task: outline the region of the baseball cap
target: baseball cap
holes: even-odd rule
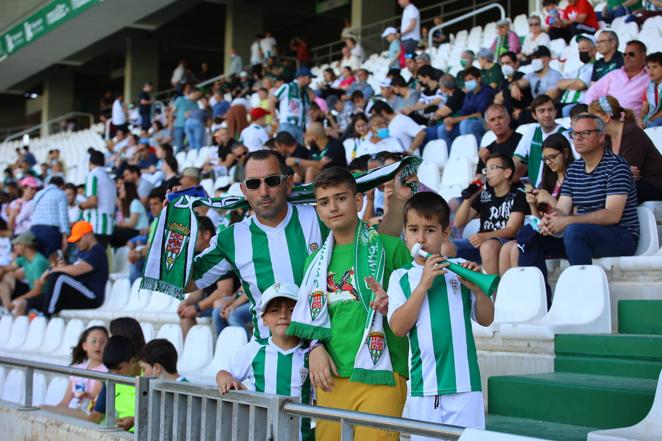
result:
[[[296,73],[295,77],[299,78],[297,77],[307,76],[311,78],[315,78],[315,75],[313,75],[310,69],[306,67],[300,67],[296,72]]]
[[[93,227],[89,222],[85,221],[78,221],[72,226],[71,233],[67,240],[70,243],[75,243],[79,241],[83,235],[93,232]]]
[[[531,55],[532,58],[549,57],[551,57],[551,53],[549,49],[545,46],[540,45],[536,49]]]
[[[200,170],[196,167],[188,167],[184,168],[181,174],[181,176],[185,176],[189,177],[198,178],[200,177]]]
[[[424,52],[415,57],[415,60],[418,61],[429,63],[431,62],[431,60],[430,55]]]
[[[262,302],[260,315],[264,315],[269,304],[273,300],[277,298],[287,298],[296,301],[298,300],[299,288],[298,286],[292,283],[284,282],[276,282],[264,291],[262,295]]]
[[[265,109],[260,107],[255,107],[257,108],[253,108],[250,112],[251,120],[254,121],[267,115],[271,113],[271,112]]]
[[[32,232],[28,231],[19,235],[12,239],[11,243],[14,244],[21,244],[31,246],[35,246],[36,244],[36,237]]]
[[[380,88],[386,88],[391,87],[391,80],[390,78],[386,78],[380,82]]]
[[[20,186],[25,187],[35,188],[39,188],[39,183],[37,179],[31,176],[30,176],[23,178],[20,182]]]
[[[392,34],[397,34],[397,29],[396,31],[395,27],[390,26],[385,29],[382,34],[381,37],[384,38],[389,35]]]

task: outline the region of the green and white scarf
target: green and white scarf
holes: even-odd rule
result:
[[[243,197],[231,196],[220,198],[202,198],[187,196],[182,196],[168,204],[161,212],[145,264],[140,288],[161,292],[182,300],[191,272],[198,229],[194,208],[200,206],[208,206],[215,209],[232,210],[242,208],[247,209],[251,207]],[[408,157],[398,162],[355,175],[358,192],[364,192],[390,181],[401,171],[400,180],[416,173],[421,160],[415,157]],[[289,203],[300,204],[310,204],[315,202],[312,184],[296,185],[288,198]]]
[[[353,371],[349,380],[364,383],[394,385],[391,361],[385,336],[383,323],[384,317],[369,306],[375,296],[365,281],[366,277],[371,276],[382,285],[383,281],[386,255],[377,229],[368,227],[364,222],[359,220],[355,233],[354,243],[353,266],[356,272],[355,283],[360,299],[367,313],[361,344],[355,358]],[[328,309],[327,292],[327,275],[334,245],[333,234],[329,234],[325,242],[313,259],[304,276],[288,333],[305,339],[327,341],[331,338],[331,321]]]

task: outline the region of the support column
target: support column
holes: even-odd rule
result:
[[[137,98],[145,82],[151,82],[154,86],[155,90],[158,90],[158,67],[159,63],[158,42],[154,39],[141,36],[126,37],[125,67],[124,80],[124,98],[125,102],[130,103]]]
[[[528,16],[529,16],[534,13],[543,11],[542,10],[542,1],[540,0],[529,0],[528,3]]]
[[[223,72],[228,72],[230,64],[230,52],[233,47],[241,57],[244,66],[250,63],[250,46],[254,40],[257,33],[263,32],[263,11],[258,2],[235,2],[226,3],[225,25],[224,64]]]
[[[381,51],[385,42],[381,39],[380,35],[385,27],[395,25],[399,29],[399,19],[397,24],[389,23],[373,26],[363,29],[363,27],[380,21],[389,19],[402,12],[394,1],[386,2],[382,0],[352,0],[351,7],[351,19],[352,27],[357,30],[363,47],[366,53]]]
[[[74,98],[74,77],[73,73],[69,68],[60,66],[53,66],[45,77],[43,86],[41,118],[42,130],[42,136],[49,135],[49,128],[47,122],[52,119],[56,118],[74,110],[73,108]]]

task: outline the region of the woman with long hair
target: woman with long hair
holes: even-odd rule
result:
[[[127,241],[148,229],[149,223],[145,207],[140,200],[137,191],[136,184],[125,181],[118,185],[118,204],[120,219],[117,223],[111,238],[111,246],[116,247],[126,246]]]
[[[367,147],[373,143],[369,143],[369,122],[367,116],[361,112],[353,116],[345,134],[343,144],[345,151],[347,164],[348,164],[358,157],[371,153]]]
[[[637,189],[638,203],[653,200],[662,200],[662,156],[646,133],[637,125],[634,113],[629,109],[624,109],[615,97],[608,95],[593,101],[589,106],[589,112],[601,118],[605,122],[606,136],[605,148],[610,148],[612,152],[626,160],[630,166]]]

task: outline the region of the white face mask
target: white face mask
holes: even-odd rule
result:
[[[534,59],[533,61],[532,59],[531,65],[534,71],[537,72],[543,70],[544,66],[543,61],[540,59]]]
[[[502,72],[504,76],[509,77],[513,75],[515,71],[515,70],[512,66],[508,65],[502,65],[501,68]]]

